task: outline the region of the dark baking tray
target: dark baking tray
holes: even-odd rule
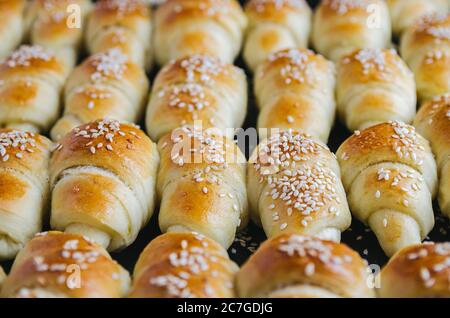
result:
[[[342,234],[342,242],[348,245],[357,251],[371,264],[375,264],[382,266],[386,263],[388,259],[384,254],[375,236],[371,230],[359,221],[354,218],[351,227]],[[116,260],[132,273],[135,264],[140,254],[149,242],[156,237],[161,234],[158,225],[158,210],[157,208],[150,222],[140,233],[137,239],[132,245],[120,252],[112,253],[112,257]],[[265,234],[260,228],[253,224],[249,224],[247,228],[238,234],[233,245],[229,248],[229,256],[241,266],[246,260],[266,238]],[[436,219],[436,224],[433,230],[429,235],[426,240],[441,242],[450,240],[450,221],[441,215],[437,203],[434,204]],[[243,128],[255,127],[257,118],[258,112],[255,106],[252,85],[252,74],[247,70],[241,57],[236,61],[236,65],[246,70],[248,76],[249,96],[248,114]],[[335,125],[330,136],[329,147],[334,153],[343,141],[351,135],[343,124],[336,120]],[[12,261],[0,263],[7,272],[10,268]],[[150,80],[154,78],[159,70],[155,69],[149,74]],[[308,1],[313,8],[318,1]],[[49,230],[47,225],[44,230]],[[242,3],[246,1],[239,1]]]

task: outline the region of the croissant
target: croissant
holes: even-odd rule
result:
[[[155,179],[159,162],[159,156],[156,146],[143,132],[133,125],[120,123],[114,120],[99,120],[76,128],[64,137],[60,142],[52,156],[50,164],[50,178],[52,189],[51,225],[53,229],[61,230],[66,232],[83,234],[109,250],[121,249],[131,244],[152,215],[154,208]]]
[[[450,93],[435,98],[422,106],[417,115],[414,124],[418,131],[423,136],[430,141],[433,152],[437,159],[437,164],[440,176],[439,199],[440,206],[442,213],[450,217],[450,130]]]
[[[76,64],[78,54],[81,49],[86,18],[91,10],[92,5],[90,0],[32,0],[28,6],[25,16],[25,23],[29,32],[28,36],[31,43],[37,45],[53,50],[58,58],[65,63],[66,67],[71,68]]]
[[[338,113],[347,126],[352,131],[365,128],[385,121],[396,120],[411,123],[414,118],[416,110],[416,90],[414,78],[412,73],[394,50],[378,49],[362,49],[354,52],[340,60],[337,69],[337,95]]]
[[[384,0],[359,0],[355,1],[343,0],[322,0],[318,7],[314,16],[312,38],[313,45],[317,51],[333,61],[337,62],[341,58],[357,49],[368,48],[387,48],[391,46],[391,26],[388,7]]]
[[[133,285],[129,296],[143,298],[225,298],[234,297],[234,277],[239,267],[230,260],[226,251],[216,242],[196,233],[184,232],[186,233],[166,233],[153,240],[145,249],[140,256],[135,268]]]
[[[56,123],[51,132],[52,140],[58,140],[77,126],[102,118],[108,118],[126,122],[136,122],[142,117],[145,107],[149,83],[144,70],[134,63],[117,47],[104,52],[98,53],[85,60],[80,66],[76,67],[70,75],[65,86],[65,108],[63,117]]]
[[[62,63],[50,52],[39,46],[22,46],[0,63],[0,126],[36,132],[47,132],[59,115],[61,91],[67,76],[67,72]]]
[[[450,298],[450,243],[433,243],[431,244],[415,245],[403,249],[393,256],[387,265],[382,269],[380,277],[381,278],[380,289],[377,291],[379,296],[385,298],[427,298],[431,297]]]
[[[357,253],[345,245],[310,237],[293,234],[282,234],[263,243],[256,252],[250,257],[237,274],[236,280],[237,292],[240,297],[295,298],[333,298],[350,297],[365,298],[374,297],[374,291],[367,286],[367,264]]]
[[[128,272],[115,262],[103,248],[80,235],[57,232],[47,232],[39,234],[34,238],[21,250],[14,263],[9,276],[5,279],[2,291],[2,297],[27,298],[116,298],[125,296],[129,288],[130,280]]]
[[[398,122],[390,122],[373,126],[355,134],[343,143],[336,153],[341,167],[343,184],[347,192],[350,208],[356,217],[369,225],[377,237],[385,253],[390,257],[403,247],[419,243],[424,239],[434,226],[434,220],[432,200],[436,192],[437,178],[436,164],[428,143],[425,139],[415,132],[414,127]]]
[[[193,54],[204,54],[217,57],[228,63],[232,63],[240,51],[244,31],[247,25],[246,17],[239,3],[234,0],[168,0],[159,6],[156,10],[154,18],[154,40],[153,44],[156,61],[161,65],[167,64],[170,60]]]
[[[288,49],[271,54],[268,59],[259,66],[255,75],[254,90],[258,107],[261,109],[257,124],[261,138],[267,137],[269,128],[295,129],[302,131],[326,142],[329,136],[335,116],[335,101],[334,97],[335,83],[335,69],[332,63],[308,50],[304,49]]]
[[[429,100],[436,96],[450,92],[450,39],[449,35],[450,23],[450,13],[438,13],[440,14],[428,15],[423,18],[405,32],[401,40],[401,54],[415,75],[419,100],[422,102]]]
[[[147,110],[146,121],[147,130],[152,140],[159,140],[162,136],[183,125],[192,125],[200,120],[204,128],[213,127],[220,128],[225,133],[227,129],[241,127],[244,121],[247,109],[247,83],[245,74],[242,70],[230,64],[226,64],[217,58],[201,55],[190,55],[167,64],[158,74],[154,83]],[[230,131],[229,138],[233,137],[234,131]]]
[[[322,238],[339,242],[341,233],[351,225],[351,216],[347,202],[345,192],[340,179],[340,172],[337,160],[332,153],[324,144],[315,141],[308,136],[292,130],[284,130],[262,141],[252,155],[249,161],[247,189],[252,216],[256,223],[261,223],[267,236],[272,237],[284,232],[313,235]]]
[[[449,8],[449,4],[448,0],[386,0],[390,11],[393,33],[394,35],[399,36],[406,30],[414,25],[418,19],[425,15],[442,12],[446,12]]]
[[[25,30],[24,19],[23,17],[27,2],[26,0],[4,0],[0,2],[0,44],[1,42],[0,50],[0,60],[4,58],[17,48],[21,42],[23,38]]]
[[[158,176],[157,187],[158,194],[161,199],[159,217],[159,224],[162,232],[196,231],[214,240],[227,248],[233,243],[237,229],[246,227],[248,217],[246,185],[245,179],[246,171],[246,159],[238,147],[233,141],[223,136],[219,130],[214,128],[204,129],[198,126],[184,126],[175,130],[161,138],[158,145],[161,156],[161,164]]]
[[[247,65],[253,70],[268,57],[271,53],[290,48],[306,48],[308,45],[309,36],[311,29],[312,11],[305,0],[250,0],[245,7],[245,12],[248,18],[249,24],[246,37],[243,56]]]
[[[49,200],[48,168],[52,144],[47,138],[33,133],[6,129],[0,129],[0,259],[12,259],[30,238],[42,229],[42,221],[45,210],[48,206]]]
[[[152,63],[151,40],[152,34],[151,9],[145,0],[102,0],[97,2],[88,20],[86,31],[86,45],[91,54],[96,53],[103,52],[115,47],[119,48],[129,56],[130,60],[139,65],[148,69]]]

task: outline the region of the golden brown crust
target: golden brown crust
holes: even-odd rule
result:
[[[0,129],[0,168],[5,170],[10,169],[18,171],[28,176],[32,171],[31,176],[40,179],[46,179],[48,175],[48,163],[52,146],[52,142],[45,137],[35,133],[24,132],[8,129]]]
[[[337,97],[339,114],[345,121],[350,130],[362,129],[375,124],[391,120],[396,120],[411,123],[415,115],[416,105],[416,88],[413,74],[394,50],[382,49],[361,49],[351,53],[340,60],[337,67]]]
[[[450,154],[450,94],[444,94],[446,95],[439,96],[430,101],[423,104],[417,114],[415,121],[415,126],[420,133],[429,141],[437,158],[438,165],[441,169],[445,163],[448,162],[448,158]]]
[[[231,64],[225,63],[214,57],[200,54],[194,54],[170,62],[159,72],[154,82],[153,92],[159,91],[165,87],[188,81],[193,82],[201,83],[208,87],[215,88],[221,87],[223,89],[231,92],[238,89],[241,83],[236,80],[244,75],[243,71]]]
[[[113,48],[105,52],[96,54],[88,58],[72,72],[66,84],[65,91],[67,95],[75,89],[87,83],[109,85],[121,91],[133,102],[137,104],[142,101],[142,90],[147,91],[149,83],[144,70],[130,60],[127,56],[122,53],[120,49]]]
[[[239,148],[233,141],[222,135],[220,131],[211,128],[202,130],[201,127],[187,126],[177,129],[161,138],[158,145],[161,156],[161,163],[159,172],[157,189],[159,195],[162,199],[159,220],[160,226],[163,232],[174,230],[181,227],[195,231],[214,239],[226,248],[232,244],[237,229],[244,227],[247,223],[247,199],[245,185],[246,160]]]
[[[395,162],[404,164],[420,172],[424,177],[430,191],[435,194],[436,188],[436,175],[434,159],[429,144],[423,137],[416,133],[414,127],[398,122],[392,122],[379,124],[366,129],[360,132],[358,131],[341,145],[336,154],[341,166],[343,181],[344,185],[348,191],[355,178],[366,168],[372,165],[384,162]]]
[[[450,39],[449,35],[450,29],[450,13],[439,12],[435,14],[427,15],[422,18],[404,33],[401,42],[401,54],[415,74],[416,78],[418,94],[421,101],[429,100],[436,96],[447,93],[450,89],[450,85],[448,80],[450,72]]]
[[[391,28],[388,8],[384,0],[361,0],[357,1],[339,0],[323,0],[316,10],[312,39],[316,50],[334,61],[338,61],[343,56],[359,48],[385,48],[390,46],[391,34]],[[374,10],[376,10],[378,19],[375,21],[372,19]],[[373,22],[378,24],[372,27]]]
[[[77,127],[64,137],[59,143],[51,159],[51,183],[54,185],[62,172],[67,169],[82,166],[92,166],[102,168],[115,174],[132,189],[136,179],[141,179],[145,180],[151,176],[152,171],[149,167],[148,160],[153,157],[153,152],[156,147],[146,135],[136,126],[132,124],[122,124],[114,120],[97,120],[97,121]]]
[[[393,256],[389,262],[383,269],[381,273],[381,287],[378,292],[380,297],[392,297],[397,298],[412,297],[416,298],[431,297],[439,297],[446,298],[450,297],[450,243],[437,243],[433,244],[424,244],[408,247],[403,249]]]
[[[11,53],[0,65],[0,79],[5,81],[13,78],[28,77],[45,78],[48,76],[52,78],[46,79],[54,84],[54,82],[63,83],[66,73],[64,66],[54,55],[51,50],[47,50],[38,45],[33,46],[23,45],[17,50]]]
[[[428,14],[436,13],[440,12],[444,12],[449,8],[449,3],[445,0],[429,0],[425,1],[421,0],[410,0],[406,1],[402,0],[387,0],[391,16],[391,19],[393,30],[394,35],[399,36],[407,29],[412,26],[421,17]]]
[[[23,250],[19,253],[8,277],[5,281],[2,292],[2,297],[18,297],[33,298],[42,296],[47,297],[81,297],[85,298],[96,297],[103,297],[108,298],[123,297],[128,289],[129,279],[128,273],[110,257],[106,251],[97,245],[78,235],[55,232],[41,233],[30,241]]]
[[[283,24],[287,16],[293,13],[299,12],[300,13],[304,12],[305,10],[309,10],[309,7],[306,1],[302,0],[251,0],[246,3],[245,8],[245,12],[249,18],[250,22],[260,21],[277,23],[278,24]]]
[[[150,53],[152,27],[151,23],[152,19],[152,14],[151,9],[147,2],[143,0],[103,0],[97,2],[93,11],[89,18],[87,29],[87,45],[91,53],[103,51],[117,46],[135,62],[143,66],[150,67],[151,61],[151,51]]]
[[[366,264],[356,252],[344,245],[305,236],[290,234],[283,234],[264,242],[256,253],[251,256],[238,273],[236,281],[238,294],[241,297],[263,297],[280,289],[297,285],[309,285],[325,289],[336,295],[343,297],[373,297],[375,292],[367,287],[366,276]]]
[[[234,290],[233,286],[234,276],[238,269],[237,265],[230,260],[225,250],[217,243],[199,234],[185,232],[187,233],[169,233],[159,236],[148,245],[142,253],[136,265],[134,273],[134,283],[129,297],[162,298],[215,298],[234,297]]]
[[[0,57],[2,59],[19,45],[23,39],[25,27],[23,17],[27,2],[26,0],[4,0],[0,2],[0,40],[2,44],[0,51]]]
[[[246,77],[242,70],[230,64],[225,63],[216,58],[203,55],[191,55],[172,62],[165,66],[156,77],[153,87],[147,111],[146,123],[148,132],[153,139],[157,140],[174,129],[184,125],[194,125],[196,121],[202,121],[203,128],[216,127],[223,129],[236,128],[242,126],[247,108],[247,88]]]
[[[161,66],[173,59],[192,54],[204,54],[219,57],[225,61],[231,63],[239,52],[243,36],[243,32],[247,23],[245,15],[239,3],[234,0],[170,0],[159,6],[155,13],[155,24],[154,44],[156,57]]]
[[[325,230],[329,228],[339,232],[345,230],[350,224],[351,218],[345,196],[345,192],[340,181],[340,173],[337,161],[331,152],[324,144],[315,141],[309,136],[296,131],[284,130],[262,141],[249,160],[248,179],[248,191],[250,206],[255,218],[261,222],[267,235],[271,237],[282,232],[319,235]],[[339,241],[340,236],[333,236],[333,239]]]
[[[271,54],[257,69],[255,77],[254,89],[258,107],[263,109],[258,122],[258,128],[290,128],[302,131],[326,142],[334,120],[335,108],[334,94],[335,82],[335,68],[331,62],[307,49],[286,49]],[[319,115],[317,119],[308,121],[308,115],[314,113]]]

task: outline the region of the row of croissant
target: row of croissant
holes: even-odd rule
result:
[[[387,122],[356,133],[338,151],[338,162],[319,140],[326,141],[334,118],[334,66],[322,57],[304,49],[290,49],[270,53],[255,72],[255,91],[261,111],[258,126],[287,128],[274,136],[261,130],[261,137],[266,137],[251,160],[246,184],[245,159],[231,140],[193,126],[177,127],[199,121],[206,127],[240,127],[245,115],[247,94],[245,77],[242,71],[218,59],[231,61],[239,52],[243,28],[237,27],[241,9],[232,1],[172,1],[158,8],[165,24],[155,23],[155,40],[160,29],[160,56],[157,60],[162,64],[176,57],[194,53],[170,62],[160,71],[155,81],[147,110],[147,130],[152,139],[159,140],[158,148],[136,127],[113,120],[92,120],[107,117],[133,122],[142,115],[149,83],[142,68],[144,60],[133,55],[149,57],[141,37],[132,44],[136,34],[131,26],[150,20],[137,18],[144,10],[139,1],[100,1],[89,20],[94,25],[96,9],[105,20],[89,44],[100,38],[99,51],[69,73],[74,64],[77,45],[68,45],[72,32],[83,38],[79,29],[68,27],[56,1],[35,1],[36,10],[42,5],[32,29],[31,42],[40,46],[25,46],[9,55],[0,67],[1,91],[5,127],[30,131],[5,130],[1,132],[2,198],[3,258],[12,258],[41,227],[45,207],[51,202],[51,227],[84,235],[111,250],[123,248],[132,243],[153,212],[155,184],[160,202],[159,224],[163,232],[195,231],[229,247],[238,227],[245,227],[247,220],[247,190],[252,213],[270,238],[284,232],[313,235],[332,241],[339,241],[341,232],[349,226],[351,219],[345,191],[353,214],[372,227],[386,253],[391,255],[403,247],[420,242],[433,227],[434,219],[431,202],[437,191],[438,172],[440,177],[440,202],[442,210],[448,215],[448,95],[435,96],[448,91],[448,40],[445,32],[449,15],[426,17],[412,36],[414,57],[422,66],[420,73],[414,68],[419,96],[425,103],[417,118],[420,133],[430,140],[438,163],[438,170],[428,143],[413,128],[398,121],[411,122],[415,114],[415,90],[413,76],[395,52],[381,49],[362,49],[342,58],[338,68],[338,110],[350,129],[364,128],[380,122]],[[32,256],[25,248],[17,259],[17,275],[14,268],[6,285],[13,284],[11,295],[45,292],[45,272],[66,292],[71,289],[63,272],[74,262],[87,270],[90,258],[95,264],[97,252],[79,253],[69,240],[69,248],[56,246],[54,254]],[[331,48],[343,54],[359,47],[373,47],[369,40],[377,37],[381,29],[366,25],[369,1],[323,1],[317,12],[325,11],[321,27],[335,19],[348,22],[348,14],[363,15],[352,34],[328,34]],[[169,296],[190,296],[184,288],[201,268],[209,268],[197,254],[191,258],[182,239],[180,257],[170,252],[164,274],[144,280],[145,286]],[[423,266],[411,274],[429,294],[446,284],[436,277],[448,277],[448,248],[438,246],[437,270]],[[265,15],[271,9],[275,16],[301,7],[297,1],[260,1],[255,12]],[[59,97],[64,85],[65,114],[52,129],[51,137],[59,142],[51,156],[50,142],[36,132],[49,130],[59,115]],[[286,247],[288,256],[304,256],[310,239],[294,237],[295,245]],[[313,251],[328,268],[343,262],[320,254]],[[316,265],[306,262],[302,273],[314,277]],[[350,48],[342,39],[359,32]],[[47,31],[60,36],[61,46],[52,38],[46,38]],[[52,262],[53,255],[67,256],[67,262]],[[22,280],[23,270],[31,270],[30,281]],[[181,265],[190,267],[174,275],[172,269]],[[418,246],[420,257],[428,260],[428,253]],[[273,42],[269,31],[261,43]],[[312,239],[319,252],[328,250]],[[334,57],[316,44],[316,48],[327,56]],[[294,128],[310,134],[313,138],[289,129]],[[326,31],[320,33],[320,39],[327,39]],[[274,281],[277,287],[290,283]],[[268,29],[277,30],[272,20]]]
[[[191,124],[200,119],[207,126],[224,128],[241,126],[244,120],[247,100],[246,81],[243,73],[230,65],[239,53],[245,37],[244,56],[248,66],[254,71],[254,91],[259,109],[258,128],[298,128],[326,142],[333,122],[336,107],[341,118],[351,130],[361,129],[377,122],[396,120],[411,124],[415,115],[417,94],[420,104],[450,92],[450,41],[448,35],[450,20],[446,0],[425,1],[327,0],[320,2],[313,19],[311,10],[304,0],[275,1],[257,0],[247,2],[245,12],[235,0],[170,0],[157,7],[154,14],[144,0],[101,0],[92,5],[89,0],[39,0],[2,1],[3,27],[2,56],[6,56],[0,68],[0,124],[6,127],[49,133],[55,141],[78,125],[105,117],[131,122],[139,122],[145,110],[149,86],[144,70],[150,68],[153,54],[159,65],[164,66],[153,86],[145,123],[153,140],[182,124]],[[391,17],[395,36],[401,36],[401,58],[391,47]],[[181,84],[171,70],[177,67],[173,64],[181,65],[188,79]],[[91,56],[73,70],[83,45]],[[188,64],[203,64],[195,71],[203,75],[195,79]],[[310,37],[315,48],[322,56],[306,49]],[[32,44],[10,53],[22,41]],[[224,73],[213,81],[207,74]],[[29,64],[29,58],[37,58],[36,63]],[[61,104],[65,107],[60,120]],[[327,60],[323,56],[332,59],[336,65]],[[74,4],[79,10],[71,9]]]
[[[3,296],[39,297],[76,296],[84,297],[124,295],[128,280],[122,269],[111,260],[104,248],[112,251],[125,248],[131,244],[152,215],[156,196],[160,207],[158,219],[162,235],[149,244],[136,266],[132,295],[139,297],[223,297],[233,295],[235,266],[228,259],[225,248],[230,246],[238,230],[247,226],[250,217],[263,228],[269,239],[242,268],[242,277],[237,286],[242,296],[333,296],[369,296],[375,293],[368,281],[366,265],[356,253],[339,243],[341,233],[351,225],[351,214],[368,224],[374,232],[384,251],[392,258],[385,270],[387,282],[381,280],[382,296],[449,296],[450,247],[448,243],[420,245],[434,225],[432,201],[438,189],[438,170],[428,142],[409,125],[396,121],[379,124],[357,132],[342,145],[335,156],[323,143],[297,131],[280,130],[261,142],[248,163],[236,144],[216,129],[184,126],[164,135],[156,145],[136,126],[112,120],[97,120],[74,129],[62,138],[51,154],[50,141],[38,134],[11,130],[0,132],[2,158],[0,174],[2,202],[0,251],[2,258],[17,257],[3,288]],[[418,126],[429,132],[437,153],[448,151],[448,115],[449,102],[432,104],[418,115]],[[443,212],[448,214],[449,191],[448,154],[441,171],[440,202]],[[50,226],[65,233],[38,234],[38,238],[28,239],[41,230],[44,208],[50,204]],[[407,285],[415,288],[400,289]]]

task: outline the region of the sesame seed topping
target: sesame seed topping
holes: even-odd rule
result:
[[[54,58],[54,55],[40,46],[36,45],[32,46],[26,45],[22,45],[18,50],[14,51],[11,55],[7,57],[3,63],[7,65],[7,66],[11,68],[20,67],[27,67],[31,66],[31,62],[34,60],[49,61]]]
[[[25,154],[30,153],[34,153],[33,148],[36,148],[36,141],[34,133],[25,132],[13,130],[14,131],[2,132],[0,134],[0,156],[3,162],[7,162],[10,158],[10,154],[16,152],[14,156],[19,159],[23,158]]]

